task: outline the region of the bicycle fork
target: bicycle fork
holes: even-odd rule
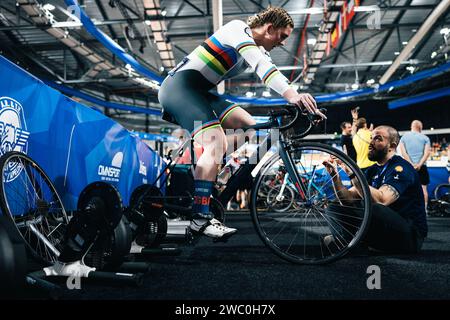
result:
[[[284,198],[283,194],[287,184],[288,184],[289,173],[286,173],[284,178],[283,181],[279,194],[276,196],[276,200],[278,201],[282,201]]]
[[[290,148],[282,138],[279,141],[280,144],[279,149],[280,156],[284,163],[287,170],[287,173],[290,177],[295,187],[299,194],[302,201],[307,201],[307,188],[301,179],[297,171],[294,163],[291,156],[288,151]],[[284,182],[282,188],[284,188],[285,184]]]

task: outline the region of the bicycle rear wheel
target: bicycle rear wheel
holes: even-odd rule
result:
[[[68,218],[58,194],[50,179],[44,172],[30,157],[18,152],[9,152],[0,157],[0,170],[2,178],[0,184],[0,204],[3,214],[10,217],[19,231],[29,252],[36,261],[49,265],[56,261],[62,249]]]
[[[365,178],[361,171],[352,160],[343,153],[329,146],[317,143],[299,143],[289,152],[298,174],[306,188],[306,193],[304,198],[300,195],[301,191],[295,190],[294,204],[287,211],[279,212],[266,205],[260,197],[269,194],[259,189],[266,189],[271,184],[266,181],[272,179],[281,166],[286,166],[280,156],[276,154],[263,166],[255,180],[251,196],[251,211],[252,219],[258,234],[262,240],[276,255],[290,262],[302,264],[322,264],[334,261],[345,255],[363,238],[369,223],[371,201],[369,189]],[[342,190],[338,192],[332,178],[325,168],[323,162],[331,157],[338,160],[343,164],[336,169],[346,190],[352,186],[347,174],[343,169],[344,164],[350,172],[355,174],[357,182],[362,186],[361,198],[342,200]],[[289,178],[293,184],[292,177]]]

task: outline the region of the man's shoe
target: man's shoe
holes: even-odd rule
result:
[[[340,251],[340,250],[336,243],[335,237],[332,235],[327,235],[322,238],[322,245],[328,249],[329,251],[329,253],[334,254]]]
[[[331,244],[335,242],[335,239],[333,235],[328,235],[323,237],[323,243],[325,246],[329,246]]]
[[[227,227],[222,223],[218,220],[214,218],[210,220],[200,219],[195,219],[191,221],[190,225],[190,229],[195,232],[200,233],[206,236],[214,238],[218,238],[229,237],[238,231],[236,229]]]
[[[322,238],[322,244],[325,246],[334,254],[344,249],[342,243],[338,245],[336,238],[332,235],[328,235]],[[365,242],[361,241],[357,245],[350,249],[349,254],[351,256],[358,257],[362,257],[369,256],[370,254],[369,248]]]

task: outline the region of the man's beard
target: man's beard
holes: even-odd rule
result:
[[[385,147],[385,148],[378,150],[374,147],[373,147],[369,149],[368,158],[369,160],[377,162],[382,162],[380,161],[384,160],[387,155],[389,150],[388,146]]]

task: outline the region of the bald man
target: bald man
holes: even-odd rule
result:
[[[383,125],[377,127],[372,131],[369,146],[368,158],[376,163],[366,170],[365,174],[372,199],[372,216],[366,233],[363,240],[366,246],[387,253],[416,253],[420,251],[424,240],[427,236],[428,230],[423,195],[418,173],[408,161],[395,154],[399,143],[399,135],[395,128]],[[347,205],[337,205],[331,202],[326,211],[332,234],[324,237],[323,242],[326,246],[335,246],[350,241],[350,236],[354,231],[356,219],[360,219],[360,212]],[[342,202],[352,203],[361,199],[361,186],[352,171],[341,163],[335,162],[331,159],[323,163],[333,180],[333,184],[336,189],[335,194]],[[348,189],[343,184],[341,177],[338,173],[342,168],[351,179],[352,187]]]
[[[399,146],[400,152],[403,158],[412,164],[415,170],[418,172],[423,191],[425,204],[425,208],[427,208],[428,199],[427,186],[430,181],[428,170],[425,164],[431,152],[430,145],[430,139],[425,135],[421,133],[423,127],[422,122],[418,120],[414,120],[411,124],[411,131],[402,136]]]

